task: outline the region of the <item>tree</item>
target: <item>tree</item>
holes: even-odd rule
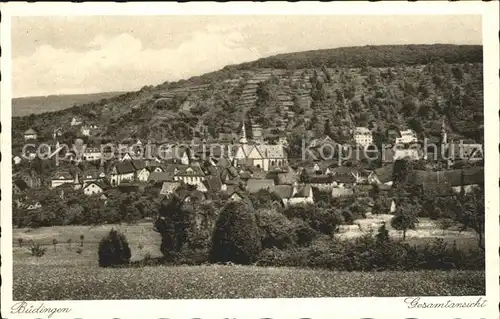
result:
[[[386,227],[386,223],[384,221],[382,225],[382,226],[379,227],[378,232],[376,236],[376,239],[377,243],[384,243],[388,241],[389,241],[389,233]]]
[[[484,238],[485,228],[485,216],[484,187],[477,187],[470,192],[459,195],[457,205],[455,220],[462,225],[461,230],[465,230],[469,228],[473,229],[476,233],[478,237],[478,246],[481,250],[485,250]]]
[[[274,206],[274,203],[281,203],[281,199],[276,193],[268,191],[269,190],[264,189],[260,189],[257,193],[254,193],[250,194],[250,199],[256,209],[267,207],[271,207]]]
[[[58,243],[58,241],[55,237],[52,241],[52,243],[54,247],[54,253],[56,251],[56,247]]]
[[[184,202],[181,197],[174,195],[170,201],[166,201],[162,203],[158,212],[158,216],[154,222],[154,229],[159,232],[162,238],[162,242],[160,248],[165,257],[169,257],[173,255],[171,253],[180,252],[182,247],[187,243],[188,237],[188,230],[191,226],[191,212],[186,210],[184,206]]]
[[[273,209],[268,209],[261,209],[256,212],[256,220],[260,231],[262,247],[263,249],[272,248],[284,249],[292,246],[295,241],[292,223],[281,213]]]
[[[406,238],[406,233],[408,229],[414,230],[416,229],[416,225],[418,222],[413,205],[407,202],[401,202],[397,207],[395,216],[391,220],[391,225],[394,229],[402,231],[404,241]]]
[[[448,218],[444,218],[439,221],[439,226],[441,230],[442,228],[443,233],[443,237],[445,235],[445,231],[454,225],[454,221]]]
[[[98,250],[99,262],[99,267],[105,267],[128,264],[130,260],[131,256],[131,251],[129,247],[128,242],[125,236],[114,229],[111,229],[108,235],[100,241]]]
[[[324,126],[324,134],[327,136],[332,137],[332,133],[330,119],[327,119]]]
[[[81,236],[80,234],[80,247],[83,247],[84,237],[83,233]]]
[[[217,220],[212,240],[211,260],[214,262],[233,262],[239,264],[249,264],[255,261],[261,249],[261,245],[259,233],[259,229],[257,225],[255,213],[250,205],[245,202],[229,202],[221,211]]]

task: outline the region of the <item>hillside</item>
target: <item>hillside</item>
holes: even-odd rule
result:
[[[438,135],[442,119],[446,118],[452,132],[451,137],[465,137],[481,140],[483,120],[482,46],[438,45],[383,46],[331,49],[280,55],[238,65],[228,66],[221,70],[178,82],[144,87],[138,91],[54,112],[27,117],[13,118],[13,146],[22,144],[22,132],[32,126],[43,138],[50,139],[54,127],[62,126],[69,140],[78,135],[77,129],[69,126],[72,116],[79,116],[87,123],[96,123],[102,128],[90,139],[95,141],[137,138],[156,140],[183,140],[202,135],[216,137],[222,132],[238,132],[245,113],[245,119],[262,125],[266,134],[276,134],[283,130],[292,135],[308,133],[318,135],[327,134],[339,141],[346,140],[350,128],[354,126],[369,126],[376,134],[377,140],[384,140],[384,131],[393,126],[410,126],[422,136]]]
[[[38,114],[46,112],[52,112],[68,108],[73,106],[76,104],[84,104],[95,101],[98,101],[102,99],[108,99],[116,96],[120,94],[120,92],[107,92],[103,93],[84,94],[66,95],[60,95],[38,96],[32,97],[14,98],[12,101],[12,116],[26,116],[32,114]]]

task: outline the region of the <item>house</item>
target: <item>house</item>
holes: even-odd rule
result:
[[[418,186],[422,186],[425,191],[426,188],[429,192],[434,187],[439,187],[443,189],[450,189],[454,192],[457,193],[463,190],[466,192],[470,192],[475,187],[483,185],[484,181],[484,167],[473,167],[464,169],[440,171],[435,172],[429,171],[424,171],[414,170],[408,177],[408,182]]]
[[[27,203],[23,204],[23,208],[29,211],[37,210],[42,208],[42,206],[40,202],[36,200],[32,201],[28,201]]]
[[[63,135],[63,131],[61,127],[54,129],[53,132],[53,139],[57,139],[57,138],[62,136]]]
[[[229,197],[228,201],[242,201],[246,199],[248,197],[243,192],[239,190],[234,190]]]
[[[51,181],[51,188],[55,188],[64,184],[73,184],[75,183],[75,179],[69,172],[65,171],[60,171],[62,172],[56,172],[52,178]]]
[[[37,132],[33,129],[31,128],[24,132],[24,137],[25,141],[32,140],[36,140],[37,138]]]
[[[334,187],[345,188],[350,188],[354,186],[356,182],[356,178],[351,174],[346,175],[344,174],[336,174],[331,176],[332,182],[333,180],[333,185]]]
[[[106,177],[106,173],[103,165],[100,165],[99,169],[97,170],[98,178],[100,179],[104,179]]]
[[[88,169],[82,173],[82,178],[81,178],[84,185],[90,182],[96,181],[101,178],[99,176],[98,170],[94,168],[89,168],[91,169]]]
[[[22,161],[21,157],[20,157],[16,155],[16,156],[13,157],[13,165],[19,165]]]
[[[269,190],[273,193],[278,196],[281,200],[283,206],[296,205],[306,204],[310,204],[314,203],[313,190],[310,184],[306,184],[299,186],[297,182],[292,185],[275,185]]]
[[[133,181],[135,176],[135,168],[131,161],[122,161],[124,162],[119,162],[113,165],[109,173],[110,182],[112,186],[116,186],[120,185],[123,181]]]
[[[333,187],[331,191],[331,196],[334,198],[339,197],[350,196],[354,194],[354,192],[352,188],[345,188],[337,187]]]
[[[165,170],[160,166],[155,165],[151,165],[148,163],[146,163],[146,166],[150,173],[157,172],[164,172]]]
[[[393,165],[387,165],[380,168],[376,169],[375,169],[369,178],[369,182],[372,183],[381,184],[389,186],[391,186],[393,182]]]
[[[181,181],[185,183],[185,184],[194,185],[198,185],[202,183],[205,179],[205,174],[198,163],[193,163],[192,165],[188,165],[185,169],[181,170],[174,174],[174,180],[177,181]]]
[[[100,160],[102,157],[102,153],[100,149],[99,148],[89,147],[91,148],[86,147],[84,150],[83,155],[83,160],[88,161],[93,161]]]
[[[149,168],[145,167],[142,168],[136,171],[136,176],[137,180],[143,182],[147,182],[149,179],[151,172]]]
[[[418,160],[420,157],[420,150],[415,148],[406,149],[402,149],[396,148],[393,150],[392,161],[395,161],[399,159],[407,158],[411,160]]]
[[[373,142],[373,137],[371,132],[368,128],[364,127],[356,127],[354,130],[353,137],[356,144],[365,147],[371,145]]]
[[[396,138],[395,141],[396,144],[409,144],[418,142],[418,140],[417,135],[415,131],[410,129],[406,129],[408,130],[401,130],[400,133],[400,137]]]
[[[83,136],[90,136],[90,127],[86,125],[82,125],[84,126],[81,126],[80,130],[80,134]]]
[[[249,179],[247,182],[246,186],[246,190],[250,193],[256,193],[261,190],[271,190],[274,186],[274,180],[270,179]]]
[[[285,206],[291,205],[312,204],[314,203],[313,193],[312,188],[310,184],[306,184],[300,187],[299,187],[297,183],[295,183],[292,187],[292,193],[290,197],[286,202],[284,202]]]
[[[167,172],[169,171],[165,172],[151,172],[148,179],[148,182],[154,183],[158,183],[169,182],[174,181],[174,173],[172,172]]]
[[[82,124],[82,120],[81,119],[77,117],[73,117],[70,123],[71,126],[77,126]]]
[[[83,187],[84,194],[90,196],[90,195],[99,194],[103,193],[106,188],[106,186],[101,182],[91,181],[93,182],[90,182]]]
[[[170,196],[174,194],[176,191],[182,184],[181,182],[165,181],[167,182],[163,182],[162,187],[160,191],[160,195],[166,196]]]

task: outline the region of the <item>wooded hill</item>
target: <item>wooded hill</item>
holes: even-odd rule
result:
[[[448,45],[429,45],[366,46],[283,54],[243,64],[227,66],[221,70],[173,83],[166,82],[157,86],[145,86],[140,90],[54,112],[13,118],[13,147],[21,145],[23,132],[31,127],[38,131],[41,140],[50,140],[55,127],[62,127],[65,133],[64,137],[70,140],[78,135],[78,129],[70,126],[71,117],[78,116],[86,123],[96,123],[101,129],[95,132],[91,138],[94,142],[135,138],[155,140],[187,140],[195,136],[217,137],[222,132],[235,132],[239,134],[242,119],[262,125],[266,134],[278,134],[280,130],[292,135],[313,134],[320,136],[327,134],[339,141],[346,141],[353,126],[366,126],[373,129],[379,139],[384,139],[384,133],[388,128],[406,126],[414,129],[422,136],[437,136],[444,117],[453,137],[466,137],[481,141],[483,134],[483,109],[482,46]]]

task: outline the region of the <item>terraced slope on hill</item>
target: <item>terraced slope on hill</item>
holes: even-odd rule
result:
[[[79,134],[78,128],[69,126],[71,119],[76,116],[82,118],[83,123],[96,123],[100,128],[90,139],[95,142],[120,139],[185,140],[198,136],[217,138],[220,132],[239,132],[242,119],[262,125],[266,135],[279,134],[281,130],[289,134],[327,134],[339,141],[348,139],[349,131],[353,126],[368,126],[383,139],[384,131],[393,126],[409,126],[424,136],[438,135],[441,123],[445,117],[453,136],[461,136],[482,140],[483,111],[482,46],[418,45],[345,48],[304,52],[276,56],[244,64],[226,67],[221,70],[178,82],[144,87],[140,90],[50,113],[13,118],[13,147],[21,145],[23,132],[30,127],[34,128],[43,139],[51,139],[54,128],[62,126],[65,138],[72,139]]]

